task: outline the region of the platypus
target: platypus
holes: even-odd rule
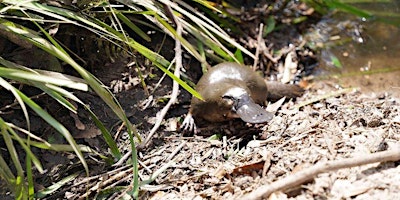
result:
[[[197,98],[193,97],[191,101],[191,105],[188,113],[182,124],[181,128],[185,130],[193,131],[197,132],[194,120],[201,118],[210,122],[218,122],[227,121],[236,118],[240,118],[244,121],[250,123],[264,123],[272,120],[274,114],[267,111],[261,107],[267,100],[277,100],[285,96],[288,98],[294,98],[300,96],[304,90],[296,85],[291,85],[274,82],[267,82],[259,75],[248,67],[232,62],[224,62],[213,67],[201,77],[195,88],[203,97],[204,101]]]

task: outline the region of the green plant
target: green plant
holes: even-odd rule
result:
[[[128,1],[82,1],[72,6],[54,6],[36,1],[10,0],[5,0],[0,3],[0,29],[2,35],[10,36],[9,39],[17,43],[24,41],[34,45],[69,65],[79,74],[81,78],[73,77],[57,72],[28,68],[0,57],[0,86],[9,91],[14,97],[23,111],[26,121],[27,129],[15,125],[0,118],[1,136],[5,143],[10,157],[16,170],[14,174],[4,158],[0,155],[0,176],[5,179],[17,198],[28,199],[34,195],[32,163],[39,172],[43,172],[43,167],[36,155],[32,154],[31,147],[57,151],[73,151],[77,155],[87,174],[89,170],[82,152],[97,153],[88,147],[78,145],[67,129],[33,100],[14,86],[16,82],[38,88],[54,99],[61,105],[73,113],[77,112],[76,106],[69,101],[74,101],[85,108],[89,112],[97,127],[101,130],[114,158],[119,159],[121,155],[116,144],[108,130],[89,107],[69,90],[95,91],[124,123],[128,130],[133,151],[132,156],[134,172],[134,181],[133,194],[137,194],[139,183],[137,173],[137,162],[134,135],[141,140],[134,126],[130,123],[118,102],[109,90],[95,77],[71,57],[58,41],[50,35],[44,25],[66,23],[88,30],[120,47],[129,54],[133,51],[137,51],[196,97],[202,97],[185,82],[172,74],[167,68],[171,64],[163,56],[151,50],[142,43],[133,39],[123,27],[127,27],[146,42],[152,40],[139,26],[147,26],[155,30],[163,32],[172,37],[177,37],[188,52],[204,65],[207,65],[206,56],[219,60],[235,60],[242,52],[251,57],[255,56],[234,40],[216,23],[197,11],[195,7],[200,6],[209,13],[228,14],[212,6],[206,1],[194,1],[194,7],[183,1],[155,0],[148,0],[132,2]],[[30,118],[28,112],[28,107],[68,140],[69,145],[50,143],[30,131]],[[177,15],[188,35],[182,37],[177,35],[175,30],[167,14]],[[15,145],[20,145],[26,153],[25,172]],[[168,14],[162,5],[169,4],[174,12]],[[199,46],[194,46],[187,41],[189,37],[198,41]],[[124,9],[115,9],[114,4],[124,5]],[[115,23],[108,24],[105,19],[109,19]],[[205,53],[204,46],[212,50]],[[139,21],[135,16],[143,16]],[[235,49],[234,54],[228,49]],[[72,8],[78,6],[85,9]],[[108,157],[100,155],[105,159]]]

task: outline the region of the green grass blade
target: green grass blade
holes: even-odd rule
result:
[[[325,2],[329,7],[338,9],[342,11],[347,12],[354,15],[361,17],[367,18],[368,19],[374,16],[370,13],[364,10],[359,9],[355,7],[345,3],[341,3],[340,1],[334,0],[326,0]]]
[[[115,38],[116,38],[121,41],[125,41],[125,39],[128,39],[128,41],[126,41],[127,44],[138,51],[140,53],[151,61],[154,62],[156,62],[164,66],[167,66],[171,63],[162,56],[142,45],[131,38],[125,38],[124,35],[103,22],[96,19],[92,19],[101,26],[102,26],[108,31],[113,34],[114,34]]]
[[[14,190],[13,183],[13,179],[14,181],[15,177],[7,163],[2,156],[2,154],[0,154],[0,175],[5,182],[7,186],[10,190]]]
[[[104,33],[103,37],[115,39],[126,42],[130,46],[149,59],[154,63],[155,62],[160,64],[166,68],[170,63],[166,59],[137,42],[131,38],[128,38],[128,41],[125,41],[126,37],[125,36],[106,24],[98,20],[93,18],[93,22],[92,22],[77,14],[67,10],[55,7],[30,2],[22,5],[20,5],[24,7],[61,20],[66,20],[66,21],[76,25],[81,26],[92,31],[97,34]],[[44,41],[38,36],[33,40],[33,36],[26,33],[22,33],[21,35],[26,36],[26,39],[32,42],[39,47],[60,59],[65,61],[76,69],[87,82],[86,78],[91,78],[86,76],[87,72],[83,73],[82,70],[77,69],[79,65],[77,64],[73,60],[68,62],[69,56],[63,56],[67,55],[58,44],[55,48],[43,43]],[[21,1],[15,1],[6,0],[5,2],[9,4],[15,4],[23,2]],[[60,51],[57,49],[61,49],[61,52],[57,52],[56,54],[65,54],[61,56],[57,55],[49,51]],[[196,90],[191,89],[189,92],[196,96],[200,96],[196,93],[191,93]],[[186,84],[181,86],[186,89],[191,87]],[[119,106],[110,106],[114,112],[116,112],[115,108]],[[111,103],[115,100],[112,101],[104,100],[107,104]],[[87,25],[87,26],[80,25],[78,22],[81,22]],[[141,140],[140,136],[134,131],[136,136]],[[77,22],[68,19],[67,18],[75,19]],[[126,124],[128,122],[122,118],[121,118]],[[48,35],[46,31],[43,31],[44,34]],[[97,92],[99,90],[92,88]],[[183,83],[181,80],[179,84]],[[91,87],[93,86],[88,82]],[[105,89],[98,89],[101,90],[107,90]],[[120,117],[119,113],[116,114]],[[51,41],[56,44],[56,42]]]
[[[32,197],[35,191],[34,188],[34,184],[32,168],[32,159],[30,155],[26,155],[25,164],[26,162],[26,173],[28,185],[28,196],[31,197]],[[29,146],[29,141],[28,144]],[[30,146],[29,147],[30,149]]]
[[[49,95],[59,103],[70,111],[74,113],[77,113],[77,108],[70,102],[59,93],[60,92],[54,91],[56,90],[60,91],[62,88],[57,87],[50,84],[43,84],[37,83],[33,85],[39,88],[47,94]],[[63,91],[67,92],[66,90]]]
[[[236,59],[240,62],[239,63],[243,64],[244,62],[244,60],[242,52],[241,53],[240,49],[238,49],[234,52],[236,53],[234,54]]]
[[[203,59],[203,58],[195,49],[190,43],[181,36],[177,34],[175,28],[174,30],[170,24],[169,24],[163,19],[159,16],[157,15],[155,16],[158,21],[161,24],[177,39],[179,40],[186,50],[198,60],[202,63],[206,62]]]
[[[235,26],[236,24],[237,23],[233,23],[227,19],[220,16],[220,14],[214,12],[208,7],[204,7],[200,6],[199,8],[211,18],[215,21],[219,23],[221,27],[223,27],[227,29],[229,29],[234,33],[239,34],[243,34],[243,32],[237,27],[239,26]],[[240,22],[240,19],[232,15],[227,12],[223,11],[220,12],[223,12],[224,16],[228,16],[228,17],[236,22]],[[179,3],[183,5],[185,4]]]
[[[33,153],[30,148],[16,132],[9,126],[8,126],[7,130],[13,137],[13,139],[17,141],[25,151],[27,155],[28,156],[30,157],[35,166],[41,174],[42,173],[44,172],[42,165],[38,159]],[[3,120],[2,123],[5,123]],[[1,118],[0,120],[2,120]]]
[[[133,193],[133,197],[136,199],[138,199],[139,191],[139,177],[138,164],[139,166],[137,155],[137,151],[135,143],[133,140],[133,137],[130,136],[130,140],[132,148],[132,157],[133,173],[133,190],[132,188]]]
[[[274,31],[276,27],[276,22],[274,16],[269,16],[268,18],[264,19],[265,24],[266,24],[263,31],[263,37],[265,37],[270,33]]]
[[[28,112],[24,103],[20,97],[14,89],[15,88],[0,76],[0,86],[1,86],[6,89],[10,91],[16,99],[20,106],[24,114],[25,119],[27,124],[28,129],[30,129],[30,121],[29,117]]]
[[[7,68],[0,65],[0,76],[3,77],[15,80],[20,80],[22,79],[45,83],[48,83],[60,86],[67,87],[74,89],[83,90],[84,92],[86,88],[87,90],[87,85],[82,83],[79,83],[64,79],[55,78],[51,76],[43,75],[37,73],[29,72],[24,70]]]
[[[167,69],[160,65],[158,65],[156,64],[159,69],[160,69],[174,80],[178,82],[183,88],[192,94],[192,95],[201,100],[203,100],[202,96],[196,91],[193,89],[188,85],[180,79],[177,77],[171,72]]]
[[[72,66],[90,86],[102,99],[114,112],[125,124],[130,124],[122,108],[118,102],[112,94],[99,80],[86,70],[78,64],[64,51],[57,48],[46,40],[37,35],[36,35],[25,30],[14,26],[8,26],[3,23],[12,23],[2,20],[0,24],[0,28],[13,32],[17,34],[23,38],[31,42],[40,48],[60,59]],[[133,132],[137,138],[141,141],[141,137],[133,126],[128,125],[128,132],[131,133]],[[46,31],[42,32],[48,37],[50,37]]]
[[[45,87],[44,91],[50,89],[53,90],[49,92],[55,92],[59,95],[61,95],[81,104],[89,113],[91,117],[91,118],[102,133],[103,136],[110,149],[113,156],[114,157],[118,159],[122,156],[118,148],[116,143],[111,135],[111,134],[104,125],[98,118],[96,114],[91,110],[89,106],[83,103],[80,99],[70,92],[59,87],[52,85],[47,85],[47,89]]]
[[[49,195],[60,188],[67,183],[75,179],[79,174],[80,173],[74,173],[64,178],[58,182],[40,191],[39,191],[35,194],[35,198],[43,198]]]
[[[208,47],[216,54],[217,54],[223,58],[225,60],[231,60],[233,54],[227,50],[222,48],[221,47],[222,44],[219,42],[215,40],[213,40],[209,38],[203,33],[196,30],[196,28],[190,25],[188,25],[189,29],[188,31],[198,39],[198,41],[200,41],[206,45]]]
[[[122,13],[115,10],[116,14],[116,16],[132,30],[137,34],[143,39],[147,42],[150,42],[151,40],[151,38],[137,26],[127,17],[123,14]]]
[[[31,146],[33,146],[41,149],[57,151],[58,152],[62,152],[69,151],[67,152],[72,152],[75,150],[70,146],[72,145],[64,144],[51,144],[46,141],[42,140],[44,139],[39,138],[39,141],[35,141],[33,140],[29,141]],[[107,157],[94,150],[88,146],[84,145],[78,145],[78,148],[83,152],[88,153],[92,153],[97,155],[103,159],[108,159]],[[11,127],[16,128],[15,125],[8,123],[6,124],[10,126]],[[26,143],[28,142],[27,139],[22,138],[20,139]],[[18,130],[24,130],[19,127],[18,126]],[[11,135],[12,139],[15,139],[15,137]]]
[[[16,178],[10,181],[12,184],[12,188],[11,188],[14,192],[15,197],[19,199],[27,199],[27,186],[26,186],[24,181],[25,177],[24,175],[24,171],[21,164],[19,160],[19,157],[17,151],[14,146],[13,142],[10,135],[8,131],[9,131],[8,127],[1,117],[0,122],[1,132],[9,154],[13,164],[17,173]]]
[[[47,84],[46,83],[46,87],[42,88],[43,87],[39,87],[44,91],[49,92],[48,94],[53,94],[54,92],[56,97],[61,96],[62,99],[65,99],[62,97],[65,97],[77,102],[83,106],[89,113],[91,117],[91,118],[102,133],[103,136],[110,149],[113,156],[114,157],[118,159],[121,158],[121,154],[118,148],[116,143],[111,135],[111,134],[104,125],[98,118],[96,114],[91,110],[89,106],[82,102],[80,99],[70,92],[62,88],[53,85]],[[66,101],[73,106],[69,101],[65,100]],[[75,106],[74,109],[76,110]],[[50,90],[52,91],[47,91]]]
[[[253,58],[256,56],[239,44],[234,40],[227,34],[217,25],[211,21],[207,21],[203,18],[199,18],[195,16],[179,6],[179,5],[175,3],[168,0],[158,0],[165,4],[169,5],[175,10],[183,15],[187,17],[200,27],[204,27],[211,32],[224,40],[230,44],[231,44],[242,51],[244,53]],[[197,15],[201,15],[200,13],[196,12]]]
[[[111,134],[104,125],[98,118],[94,113],[94,112],[90,110],[89,106],[85,105],[84,106],[84,107],[89,113],[92,119],[96,125],[100,130],[105,141],[109,147],[113,156],[118,159],[120,159],[122,156],[115,141],[114,140]]]
[[[14,130],[7,126],[8,132],[12,134],[22,147],[35,165],[39,172],[42,173],[43,173],[43,168],[40,162],[36,157],[31,151],[28,145],[25,144],[18,135],[18,134],[15,133]],[[29,119],[27,110],[25,106],[25,104],[22,99],[21,96],[18,95],[18,92],[16,88],[15,88],[10,84],[2,78],[0,76],[0,85],[4,88],[5,88],[11,92],[17,100],[19,104],[23,110],[25,117],[28,121],[27,120],[28,126],[28,130],[29,128]],[[0,119],[1,120],[3,124],[4,122],[0,117]]]
[[[13,5],[16,7],[10,7],[17,10],[23,10],[25,9],[34,11],[42,14],[59,20],[65,22],[63,23],[68,23],[76,25],[82,27],[82,25],[77,22],[81,22],[87,25],[92,28],[93,28],[92,31],[97,30],[105,30],[102,27],[86,19],[86,18],[79,14],[75,12],[65,9],[58,7],[51,6],[33,1],[19,0],[3,0],[2,2],[6,4]],[[70,19],[74,19],[75,20],[70,20]],[[87,28],[89,27],[84,27]]]
[[[33,110],[43,119],[60,133],[61,133],[71,146],[81,162],[87,173],[89,172],[89,170],[86,162],[81,151],[79,149],[75,141],[69,131],[61,124],[45,111],[38,105],[28,97],[20,91],[16,90],[18,94],[27,105]]]
[[[182,87],[194,96],[201,99],[201,95],[191,87],[185,82],[178,78],[172,73],[165,68],[166,67],[170,64],[165,58],[142,45],[131,38],[128,38],[128,45],[135,49],[140,53],[151,61],[160,69],[164,72],[174,80],[178,82]],[[119,33],[114,33],[116,34],[120,37],[124,37]],[[112,29],[110,26],[107,30]],[[104,25],[107,27],[106,23]],[[99,21],[99,23],[103,23],[101,22]]]
[[[45,84],[33,81],[30,81],[31,85],[32,85],[41,89],[51,96],[61,104],[73,112],[76,113],[77,108],[67,100],[62,96],[64,96],[78,102],[85,107],[85,109],[89,111],[93,120],[102,132],[105,139],[110,148],[112,153],[115,157],[119,158],[121,155],[116,144],[111,135],[95,114],[90,110],[91,109],[76,97],[76,96],[69,92],[59,87],[49,84]],[[6,86],[9,90],[13,88],[12,86],[7,83],[4,79],[0,79],[0,85],[1,85],[6,88]],[[21,99],[20,101],[22,106],[20,107],[25,107],[25,105]],[[14,90],[12,90],[18,100],[19,99],[21,98],[17,95],[16,95]],[[24,77],[23,74],[22,77]],[[62,95],[59,94],[61,93]]]

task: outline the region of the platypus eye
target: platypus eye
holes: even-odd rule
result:
[[[234,100],[234,97],[227,95],[223,95],[222,98],[224,100]]]
[[[232,106],[235,102],[235,101],[234,97],[226,95],[224,95],[223,97],[222,95],[222,99],[225,103],[226,102],[227,105]]]

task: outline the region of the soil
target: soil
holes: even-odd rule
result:
[[[387,90],[383,89],[369,91],[362,89],[341,90],[341,86],[349,87],[356,85],[340,79],[313,80],[301,83],[306,90],[304,95],[294,100],[289,100],[282,104],[272,121],[267,124],[247,124],[239,120],[235,120],[220,124],[202,124],[201,134],[185,137],[179,130],[179,126],[189,107],[191,95],[187,92],[181,89],[178,101],[170,110],[153,138],[150,146],[139,151],[139,176],[142,181],[154,179],[151,183],[141,186],[140,199],[234,199],[252,191],[262,185],[266,185],[321,162],[359,157],[386,150],[400,148],[400,83],[393,78],[393,83],[398,85]],[[115,95],[126,112],[131,122],[136,125],[142,137],[146,137],[155,122],[157,114],[164,106],[170,95],[172,82],[168,76],[156,87],[163,74],[140,57],[135,61],[139,67],[129,66],[130,58],[122,56],[100,65],[104,60],[91,60],[91,72],[101,80]],[[36,191],[45,188],[76,172],[78,176],[44,199],[122,198],[129,199],[127,192],[132,180],[132,171],[129,160],[118,166],[111,165],[96,155],[85,154],[90,170],[90,176],[86,176],[76,157],[72,154],[34,149],[34,153],[40,156],[46,170],[44,174],[35,177]],[[400,194],[400,161],[363,165],[320,174],[306,182],[288,190],[274,192],[269,199],[397,199]],[[42,105],[47,105],[48,112],[69,129],[79,144],[84,144],[104,155],[109,155],[109,151],[98,130],[83,108],[79,108],[78,116],[63,109],[58,103],[34,89],[24,86],[22,90],[31,96],[40,95],[34,100]],[[122,153],[127,154],[130,148],[129,139],[119,120],[95,94],[76,92],[77,96],[94,110],[100,119],[113,132]],[[302,48],[297,54],[300,61],[298,70],[292,73],[292,82],[298,82],[305,79],[314,69],[316,61],[306,48]],[[2,95],[0,99],[2,110],[1,117],[21,127],[25,126],[24,117],[18,106],[6,107],[14,101],[11,95]],[[31,131],[55,143],[65,143],[65,139],[48,126],[32,112],[31,117]],[[270,38],[276,38],[277,49],[285,48],[286,44],[293,42],[297,44],[299,32],[284,27],[282,31],[290,31],[285,41],[277,33]],[[268,59],[264,58],[259,68],[269,78],[280,77],[279,63],[284,63],[284,57],[275,65],[266,64]],[[184,66],[193,82],[199,79],[201,72],[199,64],[189,60],[184,60]],[[160,51],[169,54],[175,42],[168,39]],[[0,199],[13,198],[7,193],[0,195]],[[139,78],[139,71],[147,86],[143,87]],[[162,39],[161,34],[153,40],[155,46],[158,38]],[[257,32],[250,34],[256,39]],[[250,40],[247,47],[251,49]]]

